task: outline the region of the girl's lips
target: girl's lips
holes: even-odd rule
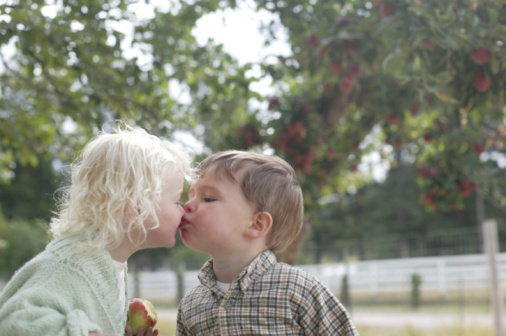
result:
[[[180,223],[179,228],[183,228],[191,224],[189,223],[191,222],[189,222],[185,219],[183,217]]]

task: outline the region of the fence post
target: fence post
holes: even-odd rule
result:
[[[413,273],[411,276],[411,307],[415,310],[419,308],[421,303],[420,288],[422,281],[422,277],[417,273]]]
[[[502,322],[503,304],[502,295],[498,278],[497,261],[496,259],[498,251],[498,246],[497,225],[495,220],[487,220],[482,223],[483,228],[484,248],[487,258],[489,268],[490,282],[490,296],[494,318],[495,336],[503,336],[503,326]]]

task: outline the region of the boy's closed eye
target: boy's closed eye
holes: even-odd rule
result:
[[[206,202],[212,202],[216,200],[214,197],[203,197],[203,200]]]

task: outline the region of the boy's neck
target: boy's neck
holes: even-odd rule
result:
[[[213,261],[213,270],[216,278],[219,282],[226,283],[231,283],[238,274],[246,267],[261,253],[266,249],[262,250],[257,250],[250,253],[242,254],[230,254],[226,256],[219,257],[211,256]]]

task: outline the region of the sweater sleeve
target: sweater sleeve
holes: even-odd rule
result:
[[[72,310],[63,314],[57,307],[40,306],[36,306],[25,300],[20,307],[18,301],[3,307],[0,316],[0,334],[6,336],[14,336],[18,335],[31,336],[41,335],[70,336],[88,336],[89,331],[102,332],[101,328],[90,321],[85,313],[81,310]]]
[[[110,315],[115,315],[116,310],[110,309],[107,298],[99,298],[100,294],[113,296],[117,302],[117,312],[120,312],[119,296],[113,291],[107,294],[103,291],[97,292],[92,283],[88,282],[87,277],[78,269],[60,264],[57,268],[50,264],[42,267],[38,264],[32,264],[22,269],[17,273],[0,294],[0,335],[5,336],[59,335],[66,336],[87,336],[90,331],[101,333],[111,333]],[[124,328],[124,324],[118,326],[117,331]],[[116,279],[112,279],[111,283],[116,283]]]

